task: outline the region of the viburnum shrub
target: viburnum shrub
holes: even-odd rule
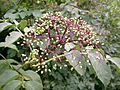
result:
[[[107,62],[104,51],[101,48],[101,46],[94,30],[88,23],[81,19],[69,18],[65,17],[58,12],[54,12],[56,13],[47,13],[45,14],[41,17],[37,19],[34,25],[30,28],[28,28],[24,29],[25,33],[22,37],[23,40],[21,44],[24,48],[28,48],[26,52],[22,54],[22,56],[24,60],[24,65],[29,65],[31,68],[41,72],[42,75],[44,71],[45,72],[51,72],[51,71],[48,67],[52,65],[51,62],[57,62],[57,64],[55,64],[51,67],[56,70],[58,64],[62,63],[63,66],[63,63],[65,68],[68,64],[66,64],[68,61],[70,66],[72,66],[71,70],[75,69],[80,75],[83,75],[87,72],[85,71],[90,71],[90,73],[92,69],[92,73],[97,74],[98,77],[105,86],[108,85],[111,79],[111,70],[109,66],[108,67]],[[61,65],[60,68],[61,69],[62,69]]]
[[[99,42],[96,37],[96,34],[91,26],[84,21],[85,20],[79,19],[69,18],[62,16],[60,12],[55,12],[57,13],[47,13],[43,15],[43,16],[36,20],[36,22],[33,26],[33,27],[29,29],[22,38],[23,38],[23,43],[20,45],[23,45],[25,47],[29,47],[30,51],[30,53],[28,53],[22,54],[25,63],[30,63],[30,66],[33,67],[37,67],[38,72],[40,69],[41,71],[41,66],[45,65],[46,63],[50,61],[54,61],[61,62],[66,60],[67,59],[68,59],[70,63],[79,73],[77,66],[79,66],[79,68],[83,68],[85,66],[79,65],[81,66],[77,65],[80,64],[82,59],[86,56],[86,53],[88,49],[93,48],[91,49],[99,48]],[[89,66],[90,64],[89,60],[86,60],[86,62],[89,62]],[[72,55],[76,57],[72,57],[69,55]],[[70,56],[72,60],[69,60],[70,58]],[[76,56],[77,55],[79,56]],[[81,72],[80,73],[81,75]]]

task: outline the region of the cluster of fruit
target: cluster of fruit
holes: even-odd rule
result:
[[[34,61],[41,62],[34,65],[32,66],[39,66],[40,69],[40,67],[41,63],[51,58],[57,57],[59,55],[63,54],[65,50],[65,48],[64,48],[66,43],[72,43],[78,47],[79,47],[81,51],[85,49],[86,46],[92,46],[93,48],[97,48],[99,41],[97,40],[95,32],[94,32],[92,27],[85,22],[84,20],[80,19],[68,18],[61,15],[61,13],[58,12],[54,13],[47,13],[45,14],[37,20],[36,19],[36,23],[33,26],[31,30],[26,34],[25,33],[24,40],[25,44],[30,47],[31,51],[31,53],[23,60],[28,61]],[[32,54],[36,52],[38,54]],[[60,59],[59,59],[60,61],[62,60]],[[74,49],[76,49],[75,47]]]

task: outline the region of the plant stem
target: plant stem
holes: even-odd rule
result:
[[[7,59],[1,54],[0,52],[0,56],[4,59]]]
[[[64,36],[66,33],[68,29],[67,25],[66,28],[61,38],[61,42],[63,40]]]
[[[62,54],[56,57],[52,58],[51,58],[41,63],[42,64],[44,64],[51,61],[57,59],[55,58],[59,58],[65,56],[65,54]]]
[[[51,58],[41,63],[41,65],[46,64],[46,63],[56,59],[57,58],[59,58],[65,56],[65,54],[61,54],[61,55],[56,56],[58,57]],[[39,61],[31,61],[26,63],[25,63],[16,70],[18,70],[23,67],[29,64],[31,64]]]
[[[23,37],[24,35],[16,25],[16,29],[22,34]]]
[[[0,53],[0,56],[7,62],[10,67],[10,68],[14,69],[13,68],[11,65],[4,56]]]

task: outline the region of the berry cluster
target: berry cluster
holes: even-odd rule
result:
[[[37,20],[36,21],[36,22],[30,31],[25,34],[24,38],[25,46],[29,46],[31,50],[30,55],[23,60],[28,61],[35,61],[40,62],[31,66],[39,66],[40,69],[40,64],[45,61],[51,58],[56,57],[58,56],[56,55],[61,55],[65,50],[64,48],[65,44],[70,42],[78,46],[80,46],[79,47],[81,51],[85,49],[86,46],[91,46],[96,49],[99,42],[96,37],[96,35],[91,26],[87,24],[84,20],[78,19],[68,18],[61,15],[61,13],[57,12],[55,13],[49,13],[45,14]],[[59,58],[60,59],[56,58],[61,61],[61,59]]]

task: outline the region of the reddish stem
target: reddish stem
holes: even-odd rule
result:
[[[57,27],[56,28],[57,35],[59,38],[60,41],[60,34]]]
[[[64,42],[63,41],[63,39],[67,31],[68,27],[66,25],[66,28],[62,36],[60,41]]]
[[[50,32],[50,28],[48,28],[48,34],[50,41],[51,39]]]

